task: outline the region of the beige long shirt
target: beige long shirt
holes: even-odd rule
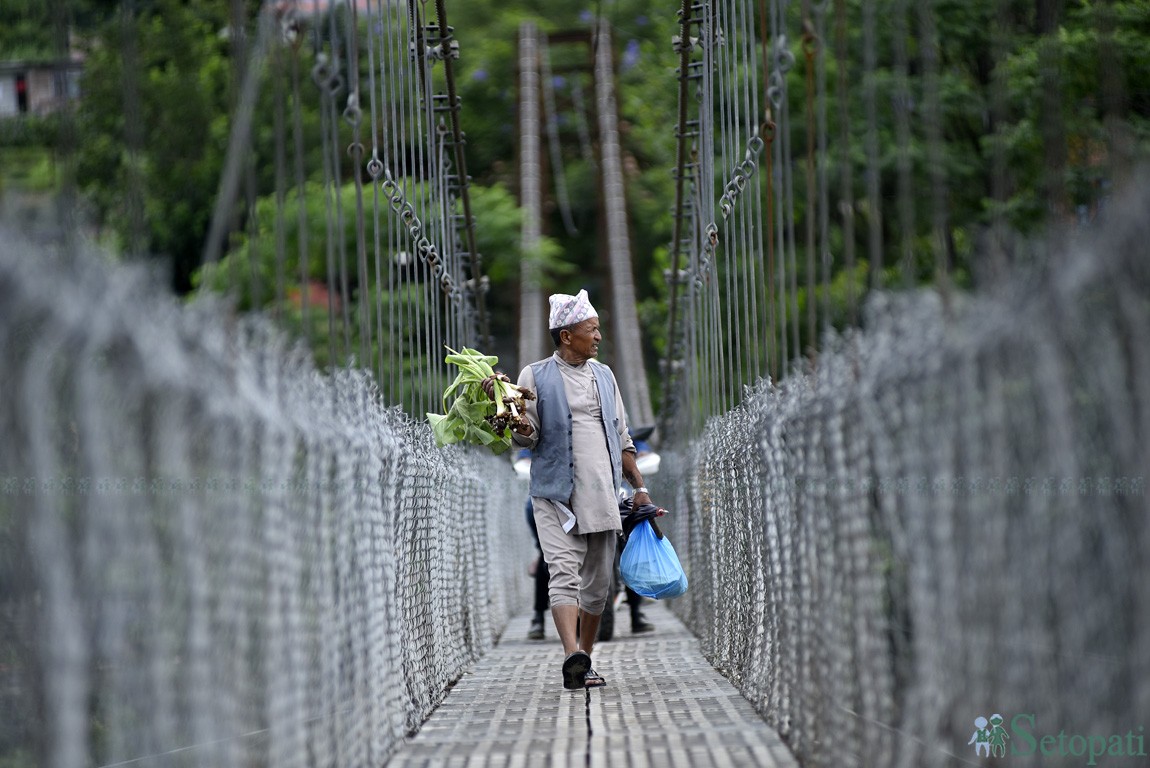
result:
[[[554,356],[563,378],[564,390],[572,416],[572,429],[574,476],[574,488],[569,505],[577,520],[573,532],[582,534],[621,529],[617,492],[613,485],[613,472],[607,445],[598,390],[591,367],[586,362],[577,366],[567,363],[556,352]],[[622,450],[635,452],[634,444],[628,432],[626,415],[619,388],[612,372],[607,369],[614,385],[616,411],[619,415],[620,445]],[[527,438],[513,432],[515,443],[534,449],[540,436],[540,424],[536,401],[527,401],[527,417],[535,431]],[[531,367],[527,365],[519,375],[518,385],[535,390],[535,381]],[[549,504],[548,500],[534,499],[536,504]]]

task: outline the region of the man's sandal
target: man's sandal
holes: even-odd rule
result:
[[[584,676],[584,686],[587,688],[603,687],[607,685],[606,680],[593,669],[589,669]]]
[[[566,657],[562,667],[564,689],[577,690],[583,688],[585,684],[585,677],[591,669],[591,658],[585,651],[575,651]]]

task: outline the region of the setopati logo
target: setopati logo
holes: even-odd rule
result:
[[[980,715],[974,719],[975,730],[967,743],[974,748],[976,756],[998,758],[1009,754],[1016,757],[1041,756],[1080,757],[1087,758],[1086,766],[1097,766],[1102,757],[1146,757],[1143,726],[1127,730],[1125,734],[1092,734],[1068,733],[1062,728],[1057,733],[1043,732],[1034,714],[1016,714],[1010,720],[1008,729],[1004,726],[1005,718],[996,712],[988,717]]]
[[[1001,757],[1006,754],[1006,742],[1010,737],[1003,725],[1004,719],[1002,715],[995,713],[988,718],[981,716],[977,717],[974,722],[976,729],[968,743],[974,746],[976,755]]]

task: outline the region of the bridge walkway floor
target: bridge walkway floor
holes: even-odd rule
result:
[[[655,632],[631,635],[625,605],[619,610],[619,630],[612,641],[596,644],[593,663],[609,684],[593,690],[565,691],[561,681],[562,649],[550,622],[545,641],[528,641],[529,613],[511,620],[500,642],[460,679],[418,733],[389,760],[389,768],[424,766],[494,767],[583,766],[587,768],[753,766],[760,768],[797,768],[798,763],[776,733],[732,685],[705,660],[693,635],[661,604],[649,604],[643,609]]]

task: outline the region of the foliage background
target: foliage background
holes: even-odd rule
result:
[[[53,121],[0,121],[5,157],[35,168],[40,159],[27,160],[28,145],[75,155],[75,181],[94,214],[95,226],[125,254],[145,254],[169,264],[176,290],[223,289],[231,274],[243,308],[263,308],[271,299],[273,145],[272,88],[261,90],[251,164],[258,201],[253,209],[237,211],[231,252],[217,270],[197,271],[221,169],[241,65],[229,28],[252,24],[259,5],[221,0],[137,0],[132,6],[111,0],[8,0],[0,11],[0,59],[54,57],[59,48],[60,13],[67,19],[72,44],[87,62],[73,133],[62,138]],[[1053,220],[1089,225],[1123,171],[1144,155],[1150,136],[1150,5],[1143,0],[934,0],[940,46],[939,81],[947,203],[945,250],[950,281],[960,288],[994,280],[999,268],[987,255],[989,233],[1004,225],[1023,236],[1005,258],[1031,258],[1024,239]],[[447,7],[461,51],[457,72],[481,244],[487,267],[495,348],[505,354],[515,347],[519,266],[524,258],[538,259],[546,274],[545,291],[601,288],[606,269],[596,225],[601,213],[595,168],[578,150],[570,112],[561,121],[562,158],[576,233],[565,231],[552,181],[545,204],[547,238],[537,253],[523,254],[519,246],[517,138],[517,41],[520,22],[533,19],[546,33],[588,28],[596,15],[608,17],[613,30],[636,292],[650,371],[665,344],[667,253],[671,235],[678,61],[670,42],[677,28],[678,3],[643,0],[568,2],[470,0]],[[833,39],[826,39],[829,137],[838,137],[835,82],[845,66],[850,98],[856,249],[862,260],[854,272],[847,271],[834,191],[832,197],[833,276],[822,296],[839,326],[851,320],[847,297],[877,283],[920,284],[936,280],[929,205],[917,204],[913,231],[902,232],[896,213],[899,157],[911,158],[914,190],[925,198],[932,172],[919,128],[906,148],[898,145],[894,122],[899,99],[890,24],[879,23],[875,83],[878,100],[883,219],[874,223],[866,205],[861,0],[824,4],[847,15],[848,61],[835,62]],[[923,59],[912,3],[907,66],[912,124],[921,120]],[[886,250],[882,275],[867,273],[868,227],[881,226]],[[801,156],[806,139],[795,133],[796,232],[804,228]],[[309,154],[320,147],[315,99],[300,103]],[[801,66],[790,72],[791,114],[802,115],[807,95]],[[897,255],[905,242],[913,251],[913,270],[900,272]],[[838,178],[839,150],[832,140],[827,178]],[[298,283],[298,263],[290,246],[285,279]],[[313,251],[307,272],[318,281],[326,279]],[[295,54],[304,74],[312,65],[306,46]],[[323,223],[309,195],[307,219],[317,227]],[[880,21],[895,7],[893,0],[877,0]],[[796,29],[800,3],[790,3]],[[792,44],[801,61],[801,42],[795,34]],[[139,97],[126,97],[133,78]]]

